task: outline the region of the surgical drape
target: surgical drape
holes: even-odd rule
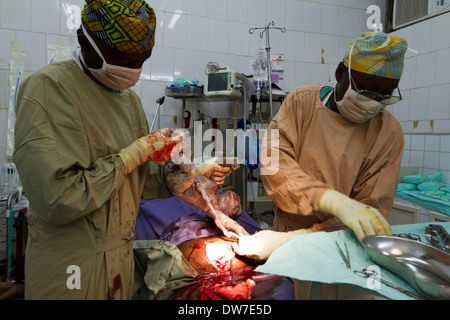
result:
[[[28,214],[29,236],[26,251],[26,283],[25,298],[30,299],[126,299],[131,297],[134,269],[132,249],[133,231],[142,193],[148,198],[171,196],[163,184],[164,167],[144,164],[126,176],[124,163],[116,153],[137,139],[150,132],[140,100],[132,90],[128,89],[119,94],[106,90],[92,80],[72,61],[50,64],[36,72],[24,81],[19,91],[15,132],[15,148],[14,159],[26,194],[30,202]],[[78,269],[68,268],[75,265]],[[71,270],[80,270],[76,274]]]
[[[305,86],[296,88],[286,98],[278,113],[269,126],[267,133],[267,149],[275,145],[270,130],[279,129],[279,147],[271,152],[279,152],[279,168],[276,174],[263,176],[266,191],[274,202],[275,210],[274,229],[278,231],[288,231],[303,228],[311,228],[315,231],[334,231],[345,227],[336,217],[319,212],[319,201],[324,192],[329,189],[334,189],[356,200],[380,210],[383,216],[388,216],[393,203],[403,151],[404,141],[402,130],[398,121],[386,109],[366,123],[355,124],[347,120],[341,115],[325,107],[319,99],[321,86]],[[262,164],[271,162],[267,159],[262,159]]]

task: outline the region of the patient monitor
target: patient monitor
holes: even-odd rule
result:
[[[236,73],[231,70],[227,66],[223,66],[216,70],[211,71],[206,73],[205,78],[204,95],[208,97],[224,96],[233,97],[240,97],[241,93],[236,84]]]

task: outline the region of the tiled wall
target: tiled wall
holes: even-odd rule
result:
[[[450,183],[450,32],[450,12],[399,30],[395,34],[408,40],[410,49],[406,56],[404,73],[400,85],[401,92],[404,100],[390,109],[402,125],[405,136],[405,148],[403,160],[403,165],[411,165],[420,167],[420,174],[428,174],[440,170],[444,172],[443,179],[445,183]]]
[[[155,46],[152,57],[145,63],[142,80],[133,88],[141,97],[150,124],[156,109],[156,99],[164,95],[165,87],[173,83],[176,78],[199,79],[202,85],[206,63],[213,61],[245,74],[250,74],[250,63],[255,54],[256,35],[249,35],[249,28],[263,26],[273,20],[276,26],[287,28],[286,33],[271,31],[271,46],[273,54],[284,54],[285,61],[284,81],[280,83],[283,89],[290,90],[300,85],[311,84],[326,84],[334,80],[334,71],[344,54],[348,44],[357,34],[367,30],[366,21],[369,16],[365,9],[372,4],[380,5],[384,14],[385,0],[314,0],[309,1],[291,0],[147,0],[155,9],[158,21]],[[450,183],[450,109],[449,105],[450,43],[450,22],[449,13],[396,32],[406,38],[417,53],[408,52],[404,76],[401,85],[404,101],[390,109],[403,124],[407,144],[403,163],[421,165],[424,173],[437,169],[445,170],[445,179]],[[84,0],[0,0],[0,139],[0,163],[5,162],[6,133],[9,84],[9,45],[12,40],[24,42],[27,55],[26,76],[49,63],[49,48],[53,45],[73,47],[75,42],[67,27],[71,13],[66,10],[71,5],[84,6]],[[181,126],[181,101],[166,97],[162,110],[161,126]],[[215,105],[203,106],[202,111],[213,117],[232,117],[230,106],[226,104],[222,107]],[[189,107],[195,115],[197,104],[190,103]]]
[[[287,28],[286,33],[271,31],[271,46],[273,54],[284,54],[286,60],[285,65],[284,81],[280,84],[286,91],[304,84],[325,84],[333,80],[335,67],[344,54],[348,44],[356,34],[367,30],[366,21],[369,16],[365,9],[372,4],[378,4],[385,10],[381,0],[320,0],[310,1],[288,0],[148,0],[149,4],[155,9],[158,21],[156,44],[151,58],[145,63],[141,81],[133,88],[141,97],[150,124],[156,109],[156,99],[164,95],[165,87],[173,83],[176,78],[199,79],[202,85],[206,65],[210,60],[245,74],[250,74],[250,63],[255,54],[255,45],[258,35],[249,35],[249,28],[266,26],[272,20],[276,26]],[[48,48],[53,45],[73,47],[76,42],[67,26],[73,22],[73,12],[67,12],[71,4],[82,8],[85,2],[81,0],[0,0],[0,79],[0,163],[4,163],[5,155],[9,81],[10,42],[14,40],[24,42],[26,54],[26,76],[50,62]],[[181,102],[167,97],[162,108],[161,126],[181,126]],[[212,117],[232,117],[229,105],[209,105],[203,106],[202,112],[207,113]],[[196,114],[197,104],[190,104],[189,108]]]

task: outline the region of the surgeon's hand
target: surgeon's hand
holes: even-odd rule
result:
[[[119,155],[123,161],[126,167],[126,173],[128,174],[134,170],[137,167],[149,161],[152,161],[159,164],[165,164],[181,152],[183,148],[183,144],[181,144],[185,137],[184,133],[180,131],[166,128],[156,131],[137,140],[119,152]]]
[[[203,176],[214,181],[218,185],[223,185],[227,173],[231,173],[239,168],[238,158],[224,158],[220,159],[216,157],[197,165],[198,173]]]
[[[239,255],[262,261],[267,260],[274,251],[295,236],[307,234],[313,232],[309,229],[299,229],[299,230],[288,232],[278,232],[270,230],[264,230],[250,236],[244,236],[240,238],[238,243],[233,243],[233,250]]]
[[[334,190],[327,190],[323,195],[320,201],[319,206],[321,211],[335,216],[341,220],[346,225],[354,231],[360,243],[364,237],[371,235],[392,235],[392,233],[390,225],[377,209],[376,209],[352,199]]]

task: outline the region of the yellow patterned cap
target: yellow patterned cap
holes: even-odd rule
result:
[[[152,49],[155,42],[156,17],[152,7],[142,0],[86,0],[86,4],[82,12],[82,19],[90,30],[101,40],[120,51],[135,54],[142,54]]]
[[[353,46],[351,65],[351,69],[355,70],[359,72],[389,78],[400,79],[404,68],[404,58],[408,45],[407,41],[401,38],[393,36],[380,32],[365,32],[357,37],[351,42],[344,58],[344,63],[348,68],[349,62],[349,55]]]

